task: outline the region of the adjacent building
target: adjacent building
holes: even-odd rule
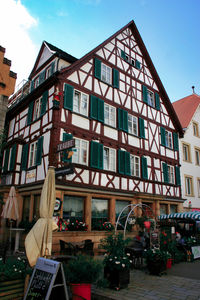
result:
[[[179,148],[181,165],[181,169],[182,195],[185,200],[183,206],[193,210],[200,209],[200,130],[200,96],[195,93],[190,95],[173,103],[173,106],[178,116],[182,126],[184,133],[184,137],[180,141]]]
[[[38,217],[39,202],[42,185],[49,166],[56,166],[56,191],[58,207],[57,214],[65,220],[76,219],[86,222],[88,229],[86,234],[94,240],[101,236],[98,231],[104,221],[109,221],[114,225],[119,212],[128,204],[146,203],[152,209],[155,216],[164,213],[176,212],[181,210],[183,201],[181,193],[179,151],[178,139],[183,136],[182,127],[154,66],[143,41],[133,20],[79,60],[47,42],[43,42],[25,90],[28,91],[10,99],[6,122],[9,127],[7,143],[7,147],[4,152],[3,171],[1,177],[1,190],[8,192],[11,185],[15,185],[21,209],[20,218],[31,220]],[[68,145],[68,150],[60,151],[64,146]],[[66,234],[76,236],[68,232],[61,235]]]

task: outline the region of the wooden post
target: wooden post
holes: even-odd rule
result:
[[[91,231],[91,199],[92,199],[91,195],[87,195],[86,199],[85,197],[84,213],[84,217],[86,225],[88,225],[88,231]]]
[[[109,201],[109,220],[111,223],[112,224],[115,226],[116,221],[116,217],[115,204],[115,199],[113,196]]]

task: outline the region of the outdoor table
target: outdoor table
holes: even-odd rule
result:
[[[11,233],[12,232],[15,232],[15,240],[14,253],[17,252],[19,252],[19,246],[20,234],[26,229],[20,228],[10,228]]]

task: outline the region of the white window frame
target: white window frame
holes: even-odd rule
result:
[[[88,110],[89,96],[86,94],[75,89],[74,91],[73,104],[73,112],[75,112],[85,116],[88,116]],[[86,108],[84,108],[84,103],[86,103]],[[76,94],[78,98],[78,100],[77,101]]]
[[[111,85],[112,81],[112,68],[108,66],[103,63],[101,65],[101,80]]]
[[[128,114],[128,133],[138,136],[138,118],[130,114]]]
[[[38,141],[36,141],[30,144],[29,153],[28,167],[31,168],[29,167],[34,167],[36,165],[36,161],[37,151]]]
[[[104,124],[108,125],[112,127],[116,127],[116,108],[108,104],[104,103]]]
[[[174,167],[170,165],[167,165],[168,175],[168,179],[169,183],[174,184],[175,184],[175,178]]]
[[[171,148],[169,149],[173,149],[173,145],[172,132],[166,130],[165,133],[165,137],[166,147]]]
[[[155,99],[154,94],[151,90],[147,89],[147,97],[148,105],[155,108]]]
[[[40,117],[42,104],[42,97],[43,99],[42,95],[41,97],[35,100],[34,105],[33,120],[33,121],[38,119]]]
[[[104,146],[103,149],[103,162],[104,170],[106,170],[114,172],[116,171],[116,151],[115,149]]]
[[[84,165],[88,165],[88,156],[89,142],[86,140],[81,139],[77,138],[75,138],[75,149],[74,153],[72,157],[72,162],[75,163]]]
[[[140,158],[137,156],[131,154],[130,157],[130,161],[131,175],[136,177],[140,177]]]

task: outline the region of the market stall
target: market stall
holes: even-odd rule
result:
[[[192,259],[200,258],[200,212],[196,211],[191,212],[187,212],[167,214],[164,214],[159,217],[159,223],[161,230],[164,230],[170,234],[172,239],[176,240],[177,246],[181,251],[186,253],[187,256],[191,255]]]

